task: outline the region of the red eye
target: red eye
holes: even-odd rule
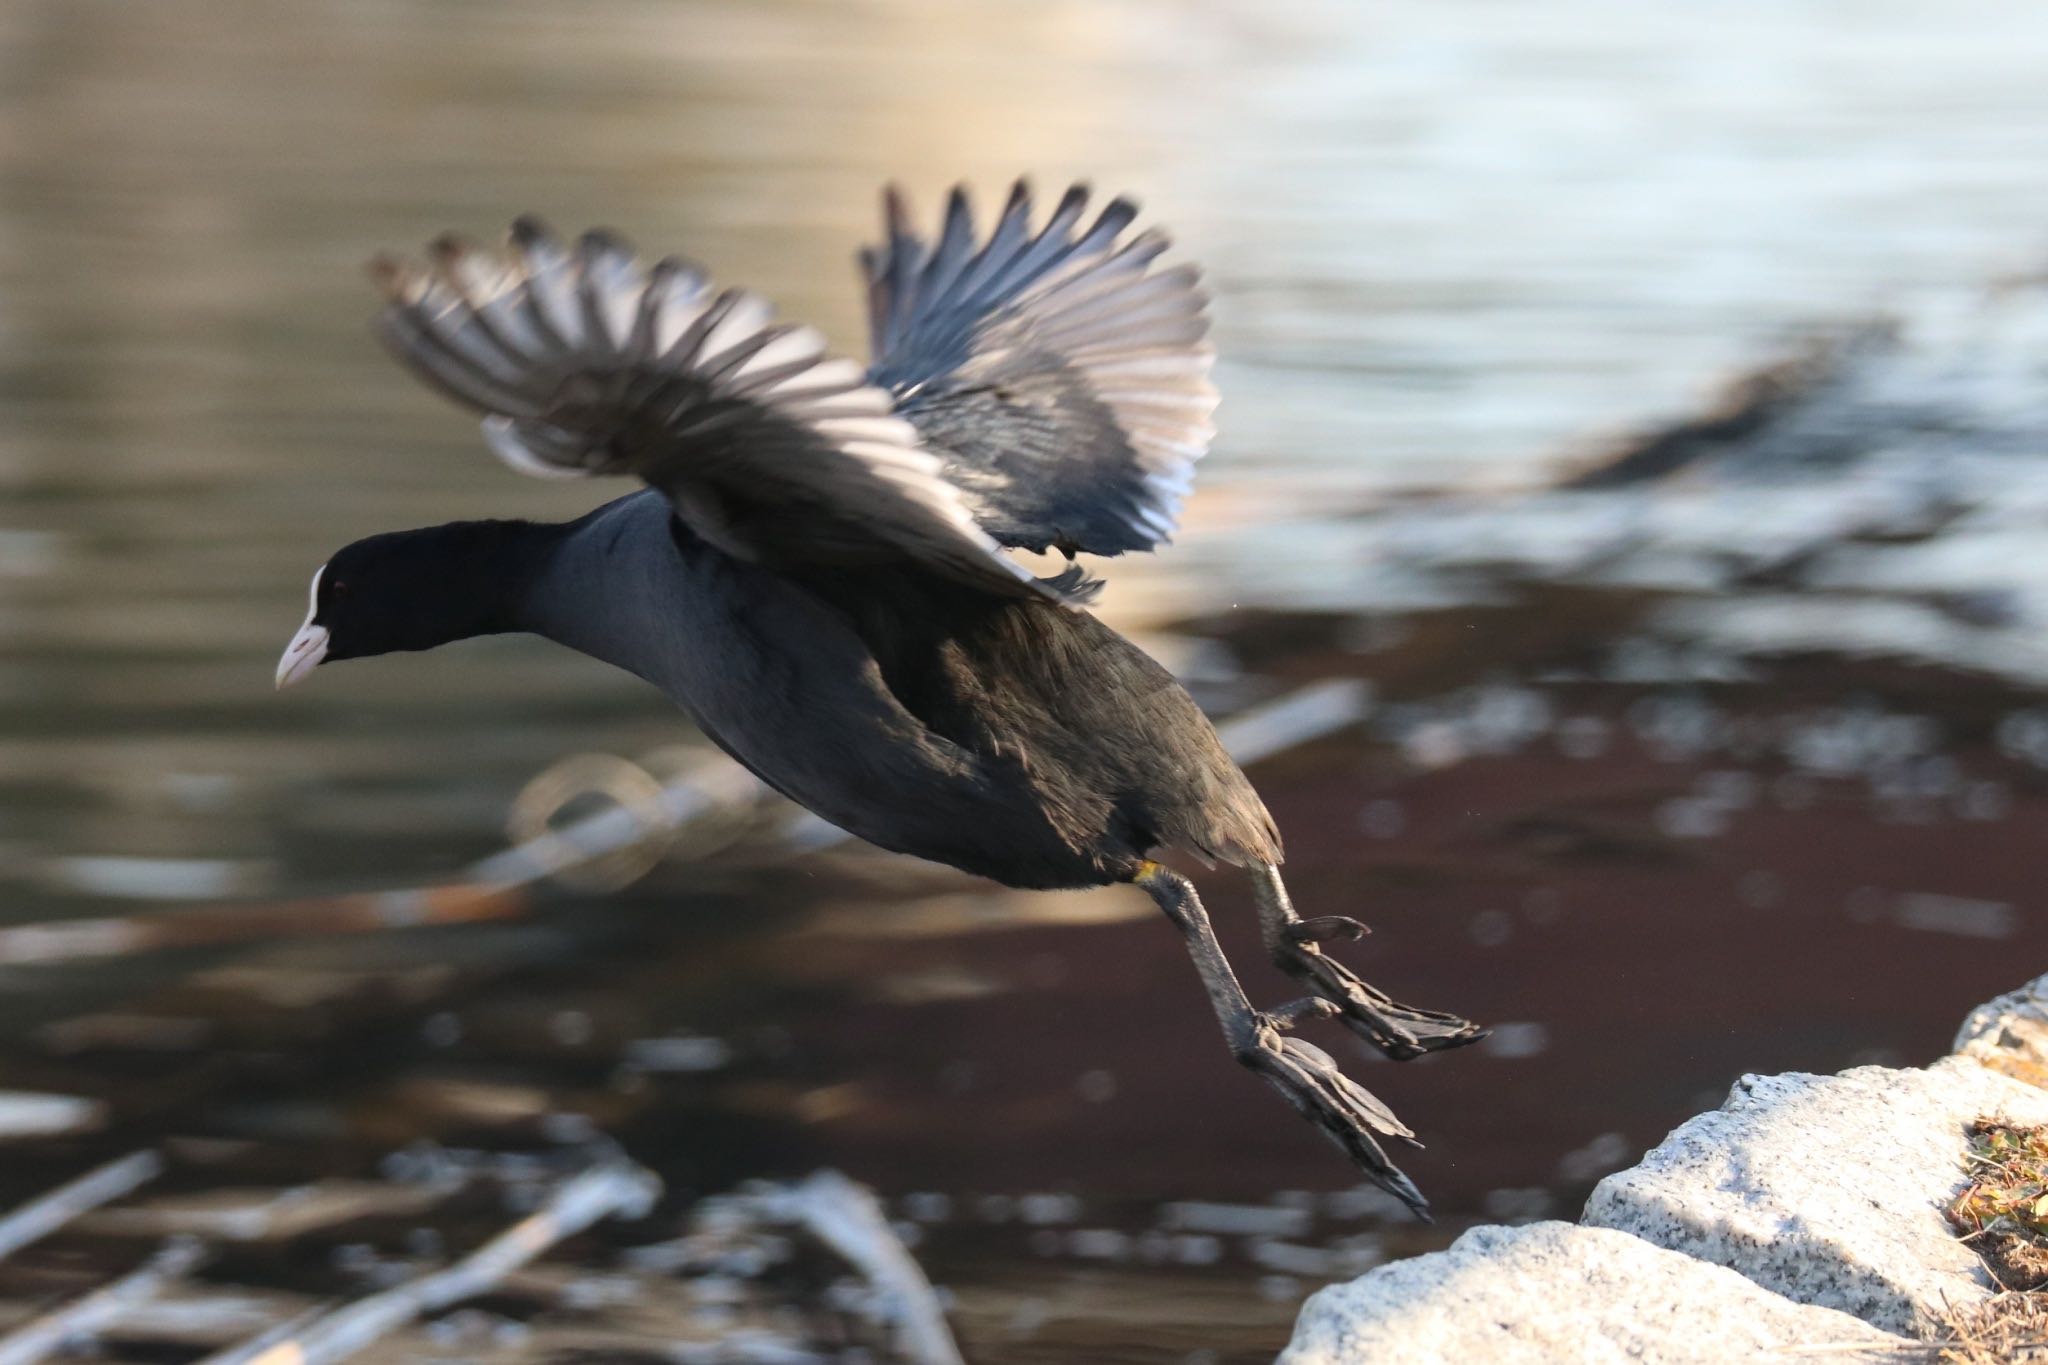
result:
[[[342,597],[347,595],[348,587],[345,582],[337,581],[331,587],[331,595],[335,597]]]

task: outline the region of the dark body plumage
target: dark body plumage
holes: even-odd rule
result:
[[[649,486],[563,526],[467,521],[347,545],[315,575],[308,618],[278,667],[281,687],[329,660],[433,646],[481,634],[527,630],[639,675],[677,702],[716,744],[776,790],[868,842],[1027,889],[1139,884],[1181,932],[1231,1049],[1386,1187],[1420,1211],[1424,1201],[1375,1140],[1413,1134],[1320,1051],[1286,1034],[1298,1022],[1334,1017],[1389,1056],[1405,1059],[1483,1036],[1458,1017],[1404,1006],[1364,983],[1320,946],[1364,932],[1355,919],[1296,915],[1279,877],[1280,838],[1263,804],[1186,691],[1142,651],[1080,608],[1101,586],[1078,567],[1038,579],[1006,547],[1111,555],[1152,548],[1168,536],[1211,433],[1205,305],[1192,267],[1151,268],[1168,243],[1156,230],[1123,239],[1136,209],[1116,199],[1083,227],[1086,191],[1072,189],[1037,230],[1021,184],[984,240],[957,190],[936,243],[927,246],[892,193],[885,246],[864,255],[874,359],[868,367],[828,356],[815,330],[776,325],[765,302],[736,290],[713,295],[701,270],[670,258],[644,269],[615,235],[593,231],[571,248],[524,220],[499,255],[444,238],[424,265],[385,261],[379,333],[417,376],[482,414],[485,440],[512,467],[544,478],[633,475]],[[1268,955],[1312,994],[1270,1012],[1250,1005],[1188,880],[1151,859],[1172,849],[1250,872]]]
[[[727,556],[675,521],[661,496],[648,491],[613,502],[565,530],[523,607],[524,627],[646,678],[685,708],[716,743],[772,787],[867,841],[1026,888],[1078,887],[1131,879],[1149,852],[1170,846],[1236,864],[1278,861],[1280,840],[1264,807],[1191,698],[1163,668],[1098,619],[1035,597],[999,597],[905,564],[777,572]]]

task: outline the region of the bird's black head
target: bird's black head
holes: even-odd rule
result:
[[[307,616],[280,661],[275,679],[280,689],[300,681],[321,663],[402,651],[426,650],[463,638],[515,629],[511,618],[518,592],[535,567],[534,557],[546,550],[532,534],[544,529],[527,522],[461,522],[367,537],[338,550],[313,576]]]

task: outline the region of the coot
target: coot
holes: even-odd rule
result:
[[[1127,235],[1137,210],[1120,197],[1090,215],[1086,188],[1071,188],[1041,226],[1020,182],[985,237],[956,188],[934,242],[914,231],[900,194],[887,193],[885,241],[862,254],[873,361],[834,358],[814,328],[778,324],[757,295],[713,288],[698,267],[671,257],[644,268],[618,235],[592,230],[571,246],[524,218],[499,251],[443,236],[421,261],[381,259],[372,268],[387,298],[376,330],[412,373],[482,416],[485,441],[510,466],[538,477],[632,476],[648,486],[564,525],[480,520],[374,536],[342,548],[313,577],[309,615],[278,666],[281,687],[330,662],[517,630],[541,635],[639,675],[678,703],[716,744],[775,789],[867,841],[1022,888],[1077,888],[1131,881],[1149,892],[1184,938],[1232,1052],[1338,1143],[1371,1179],[1423,1214],[1426,1202],[1376,1139],[1414,1136],[1387,1108],[1289,1029],[1308,1019],[1335,1018],[1387,1056],[1406,1059],[1484,1036],[1463,1018],[1403,1005],[1365,983],[1323,948],[1364,932],[1356,919],[1296,915],[1278,873],[1282,840],[1262,802],[1191,699],[1163,668],[1083,608],[1101,586],[1073,557],[1149,550],[1167,539],[1213,429],[1206,303],[1193,267],[1154,268],[1169,242],[1157,229]],[[1152,858],[1169,848],[1250,873],[1271,959],[1311,994],[1264,1012],[1246,999],[1191,883]],[[1062,553],[1065,571],[1037,577],[1005,548]]]

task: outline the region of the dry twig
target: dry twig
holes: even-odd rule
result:
[[[503,1279],[556,1244],[613,1215],[644,1216],[658,1193],[659,1181],[642,1167],[618,1160],[588,1169],[562,1184],[542,1208],[517,1223],[456,1264],[347,1305],[280,1339],[275,1330],[207,1358],[203,1365],[328,1365],[356,1354],[398,1328],[492,1289]]]
[[[48,1235],[86,1212],[122,1197],[156,1177],[163,1169],[162,1159],[155,1151],[142,1150],[106,1164],[27,1203],[0,1220],[0,1259]]]
[[[0,1365],[28,1365],[48,1359],[79,1340],[86,1339],[134,1305],[151,1298],[195,1269],[210,1254],[203,1244],[188,1238],[170,1241],[139,1269],[33,1320],[0,1339]]]
[[[857,1269],[881,1298],[885,1316],[895,1327],[898,1347],[919,1365],[964,1365],[932,1285],[891,1228],[874,1194],[835,1171],[821,1171],[800,1182],[748,1195],[746,1202],[768,1221],[801,1225]]]

